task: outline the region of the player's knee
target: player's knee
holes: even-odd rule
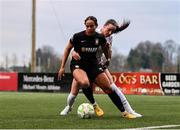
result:
[[[89,86],[90,86],[90,84],[88,80],[85,79],[83,80],[78,81],[78,83],[81,87],[86,88]]]

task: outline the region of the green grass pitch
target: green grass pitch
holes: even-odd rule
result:
[[[130,95],[126,95],[128,100],[134,109],[138,112],[144,115],[142,118],[138,118],[130,120],[121,117],[120,113],[116,107],[111,102],[107,95],[95,95],[96,100],[103,109],[105,113],[104,117],[100,118],[96,117],[89,119],[81,119],[77,116],[76,112],[78,107],[81,103],[88,102],[83,94],[79,94],[74,105],[72,112],[67,116],[59,116],[59,112],[64,108],[68,94],[56,93],[29,93],[7,92],[0,92],[0,129],[6,129],[10,128],[17,129],[66,129],[64,128],[71,129],[105,129],[116,129],[144,127],[150,126],[171,125],[180,125],[180,96],[145,96],[147,95],[140,96]]]

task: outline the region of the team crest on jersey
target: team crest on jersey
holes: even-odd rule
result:
[[[98,45],[99,43],[99,39],[96,38],[95,41],[95,45]]]

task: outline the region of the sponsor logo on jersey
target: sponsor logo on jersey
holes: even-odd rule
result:
[[[85,40],[81,40],[81,43],[85,43],[87,41]]]
[[[92,53],[97,51],[97,46],[96,48],[88,47],[90,48],[86,47],[82,47],[81,50],[83,52],[85,52]]]

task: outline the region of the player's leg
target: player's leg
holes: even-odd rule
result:
[[[117,94],[120,98],[126,111],[136,116],[137,117],[142,117],[142,115],[138,113],[133,110],[125,96],[121,91],[119,88],[118,90],[118,88],[113,81],[112,77],[108,69],[105,69],[105,72],[108,78],[113,89]]]
[[[125,111],[125,110],[121,101],[121,100],[117,94],[112,88],[108,79],[108,78],[105,73],[101,73],[96,77],[95,82],[96,84],[103,89],[104,92],[106,92],[112,101],[116,106],[122,113],[122,116],[128,118],[136,118],[135,116]]]
[[[90,83],[87,75],[85,71],[80,69],[76,69],[73,71],[73,75],[76,80],[78,86],[81,86],[82,89],[86,89],[87,88],[90,86]],[[93,104],[96,114],[99,116],[103,116],[104,114],[103,110],[96,104],[95,103],[94,101],[94,105]],[[87,94],[90,99],[94,98],[93,95],[93,94],[92,90],[88,89],[86,90],[88,90],[86,94]],[[81,76],[82,77],[79,76],[80,74]],[[93,103],[93,100],[91,100],[92,101]]]
[[[71,89],[70,93],[67,98],[67,104],[65,108],[61,111],[60,115],[67,115],[72,109],[72,107],[75,101],[75,99],[78,94],[79,90],[78,85],[75,79],[73,79],[71,87]]]
[[[84,94],[91,104],[95,104],[95,100],[93,94],[93,92],[92,85],[86,88],[82,88],[82,90],[83,94]]]
[[[88,87],[89,85],[89,80],[85,71],[81,69],[77,69],[73,67],[72,66],[73,78],[74,76],[71,88],[71,91],[69,95],[68,94],[67,102],[67,106],[62,110],[64,111],[61,111],[60,115],[66,115],[71,111],[72,107],[72,106],[79,91],[79,88],[82,87],[82,88],[84,87]]]
[[[79,88],[86,88],[90,86],[90,83],[86,72],[82,69],[74,69],[73,74],[73,76],[77,83]]]
[[[88,99],[93,106],[94,108],[94,112],[95,110],[96,115],[100,117],[104,115],[104,113],[102,109],[100,107],[95,101],[93,94],[93,84],[91,84],[91,86],[87,88],[83,88],[82,90],[87,99]]]

